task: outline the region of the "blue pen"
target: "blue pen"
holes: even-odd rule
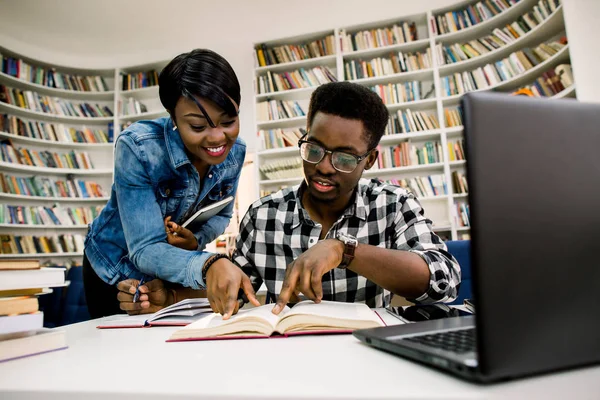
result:
[[[139,299],[140,294],[139,289],[145,282],[147,276],[143,275],[136,289],[135,293],[133,297],[133,302],[136,303]]]

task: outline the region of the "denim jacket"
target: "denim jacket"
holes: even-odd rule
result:
[[[85,240],[85,253],[98,276],[106,282],[114,285],[124,279],[132,278],[139,279],[145,274],[196,289],[205,287],[201,274],[202,267],[211,254],[201,250],[223,232],[230,222],[234,201],[206,222],[195,236],[198,240],[198,251],[183,250],[167,243],[163,218],[170,216],[174,222],[181,223],[200,207],[235,194],[246,152],[246,145],[239,137],[222,164],[211,166],[202,180],[187,156],[184,145],[170,118],[161,118],[150,121],[141,121],[132,125],[120,134],[116,142],[114,177],[110,199],[100,215],[91,224]]]

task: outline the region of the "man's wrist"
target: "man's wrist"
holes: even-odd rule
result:
[[[207,284],[207,278],[209,270],[213,267],[213,265],[219,261],[220,259],[224,259],[225,257],[228,261],[230,257],[224,254],[215,254],[215,255],[209,258],[205,263],[202,269],[202,278],[206,286]]]

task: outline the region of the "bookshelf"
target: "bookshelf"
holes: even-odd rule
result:
[[[576,98],[576,86],[571,77],[569,85],[543,88],[540,80],[547,84],[551,75],[544,74],[570,62],[569,45],[554,44],[566,34],[562,5],[550,0],[509,0],[459,1],[451,7],[429,10],[423,13],[353,26],[348,26],[255,44],[255,125],[260,143],[255,159],[259,196],[302,182],[302,170],[295,163],[300,156],[290,131],[306,127],[306,117],[265,118],[264,101],[294,101],[306,112],[313,87],[268,92],[259,91],[260,77],[269,71],[276,71],[280,74],[304,68],[328,67],[339,81],[346,80],[369,87],[379,93],[392,116],[397,116],[397,122],[391,122],[380,144],[380,148],[390,148],[390,158],[397,152],[407,162],[393,163],[396,167],[381,162],[362,176],[407,185],[417,195],[430,218],[435,222],[434,230],[446,239],[468,238],[468,207],[468,195],[454,179],[464,177],[466,160],[450,160],[449,145],[453,147],[463,138],[462,123],[458,109],[463,94],[470,91],[485,90],[512,92],[523,87],[531,87],[549,98]],[[296,46],[332,36],[335,42],[329,55],[262,66],[259,48],[264,58],[268,49],[285,45]],[[429,191],[441,178],[447,190],[440,190],[432,196],[422,184],[430,181]],[[546,54],[538,55],[542,44],[557,46]],[[526,50],[537,60],[528,64],[519,57],[528,57]],[[273,175],[273,168],[284,172],[285,176]],[[423,159],[423,154],[432,154],[437,157]],[[479,3],[495,9],[481,9]],[[277,54],[270,54],[277,61]]]
[[[49,64],[30,58],[11,50],[0,47],[2,66],[0,71],[0,141],[3,145],[0,163],[0,235],[3,239],[3,250],[10,247],[10,237],[20,239],[21,253],[3,251],[0,258],[38,258],[58,264],[80,263],[83,252],[83,240],[87,231],[87,225],[108,200],[113,178],[114,140],[125,125],[138,120],[155,118],[167,115],[158,99],[157,75],[169,60],[143,65],[120,68],[98,69],[82,69]],[[53,210],[61,215],[58,221],[48,219]],[[48,159],[56,161],[53,166]]]

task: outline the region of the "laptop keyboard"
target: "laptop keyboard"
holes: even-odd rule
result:
[[[440,333],[404,338],[404,340],[438,348],[448,351],[459,353],[476,352],[475,332],[475,328],[469,328],[460,330],[441,332]]]

